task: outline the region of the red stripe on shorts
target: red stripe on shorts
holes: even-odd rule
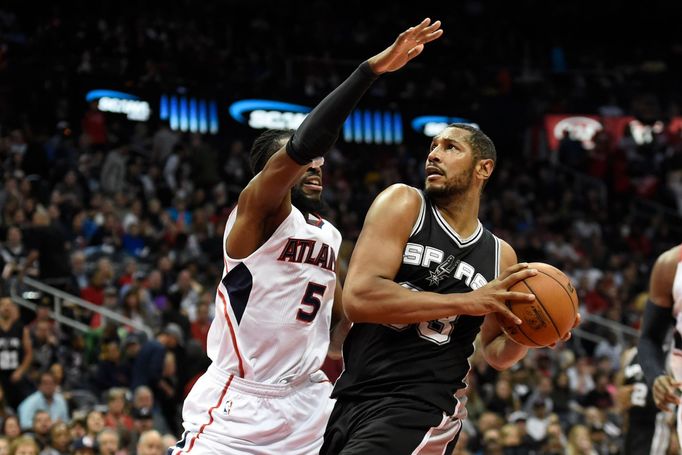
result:
[[[223,389],[221,393],[220,397],[218,401],[214,406],[209,409],[208,413],[209,417],[209,421],[200,427],[198,432],[192,439],[188,448],[187,453],[191,451],[194,446],[195,442],[203,432],[206,427],[213,423],[214,420],[213,415],[213,411],[220,406],[231,383],[234,375],[230,375],[230,376]],[[183,453],[182,450],[176,455],[180,455]]]

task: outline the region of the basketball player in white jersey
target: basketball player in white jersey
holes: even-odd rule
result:
[[[240,195],[237,206],[228,219],[224,236],[224,273],[216,295],[216,315],[208,335],[208,354],[213,363],[195,385],[184,403],[183,414],[185,431],[180,441],[168,451],[169,455],[192,454],[318,454],[331,406],[331,385],[320,369],[328,349],[332,302],[340,293],[336,278],[336,258],[342,236],[331,224],[312,212],[309,201],[319,201],[322,183],[318,160],[334,143],[345,120],[365,92],[380,74],[397,70],[422,52],[424,45],[441,36],[440,23],[426,20],[402,33],[390,47],[365,62],[311,112],[293,135],[267,133],[254,143],[251,160],[255,176]]]
[[[638,350],[641,364],[648,385],[652,390],[655,403],[661,410],[669,410],[670,405],[677,406],[677,428],[678,438],[682,441],[682,402],[680,396],[682,389],[682,245],[678,245],[661,254],[654,265],[650,278],[649,296],[644,313]],[[676,326],[673,335],[673,344],[670,357],[670,368],[672,375],[666,374],[663,344],[673,322]]]

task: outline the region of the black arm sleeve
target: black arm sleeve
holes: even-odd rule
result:
[[[671,309],[661,307],[648,300],[645,309],[641,329],[641,334],[638,346],[638,358],[648,385],[651,389],[656,378],[665,373],[665,357],[663,349],[663,344],[672,322],[671,313]]]
[[[371,69],[366,60],[340,85],[317,105],[305,119],[290,139],[286,147],[287,152],[292,159],[301,165],[309,164],[314,158],[321,156],[327,152],[335,142],[346,118],[350,114],[366,91],[378,77]]]

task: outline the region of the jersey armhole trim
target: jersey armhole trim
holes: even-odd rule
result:
[[[422,229],[424,223],[426,208],[426,204],[424,196],[422,192],[416,188],[413,188],[418,194],[420,198],[420,207],[419,214],[411,231],[410,236],[411,237],[417,233]]]
[[[495,242],[495,278],[496,278],[500,275],[501,269],[500,271],[501,263],[501,246],[500,239],[497,237],[493,235]]]

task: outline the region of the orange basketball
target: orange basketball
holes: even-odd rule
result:
[[[560,270],[548,264],[542,263],[529,263],[529,268],[533,268],[538,271],[537,275],[518,282],[508,290],[518,292],[533,293],[536,298],[533,302],[511,301],[505,302],[509,309],[522,320],[522,324],[518,325],[509,323],[497,313],[497,319],[506,335],[519,344],[529,347],[542,347],[550,345],[558,341],[570,331],[574,324],[577,316],[579,304],[577,294],[568,277]]]

